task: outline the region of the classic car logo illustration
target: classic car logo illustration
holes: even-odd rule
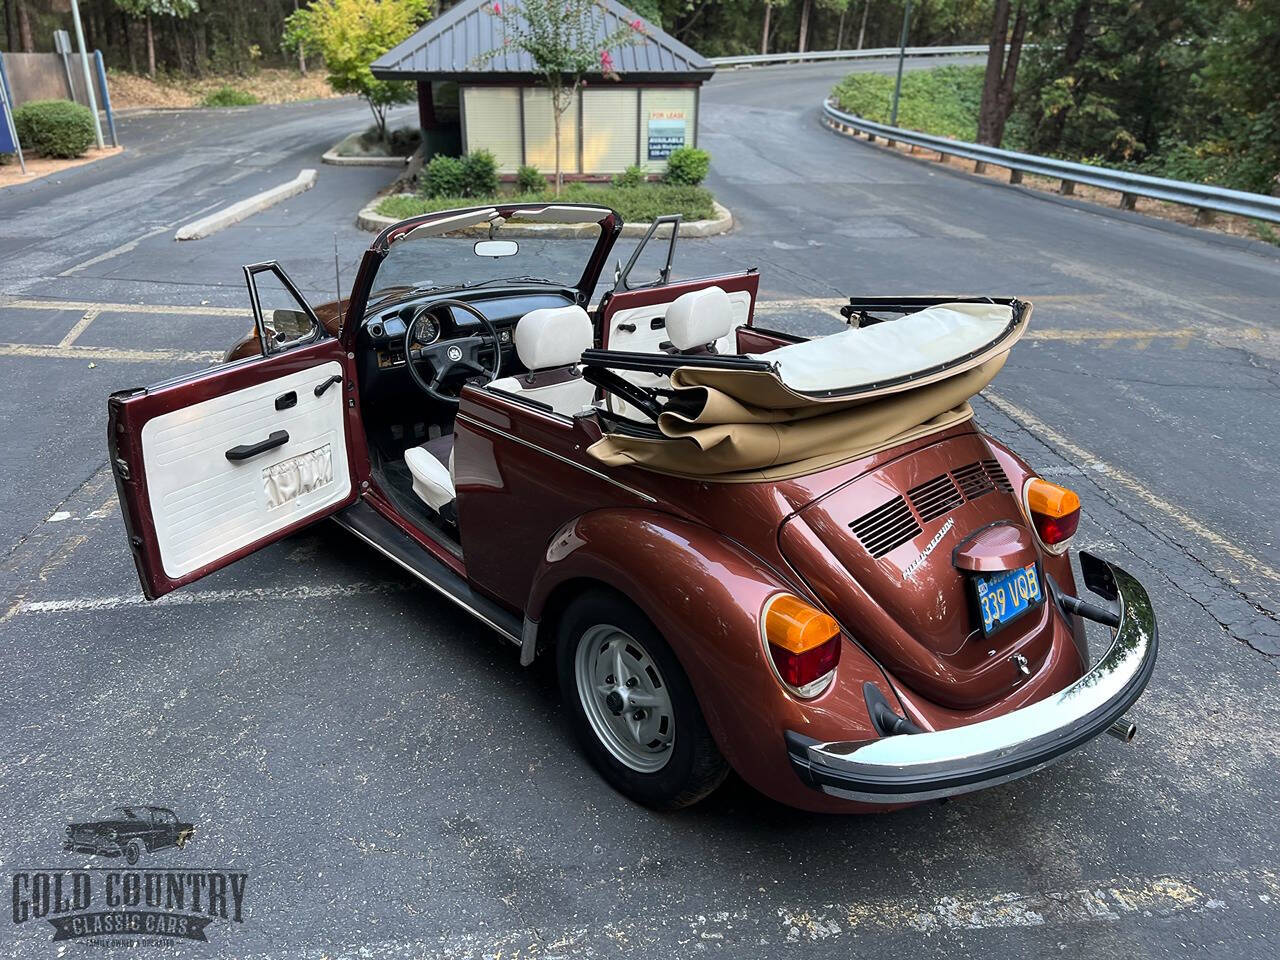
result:
[[[171,808],[145,804],[131,804],[106,808],[89,820],[67,824],[62,844],[63,851],[124,860],[117,866],[84,866],[16,871],[12,878],[12,920],[16,926],[44,918],[54,927],[53,942],[75,940],[85,945],[111,947],[161,945],[165,938],[206,942],[205,929],[217,919],[243,923],[248,873],[216,868],[135,868],[144,857],[168,848],[183,849],[196,831],[192,823],[182,821]]]
[[[97,820],[67,825],[64,850],[110,856],[124,856],[130,866],[136,865],[145,853],[168,847],[183,848],[195,832],[194,824],[180,822],[175,813],[167,808],[148,805],[115,806],[101,812]]]

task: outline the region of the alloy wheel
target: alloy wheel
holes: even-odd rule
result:
[[[574,659],[574,670],[577,689],[587,719],[596,736],[614,758],[631,769],[643,773],[653,773],[663,768],[670,758],[675,735],[675,716],[669,691],[655,660],[638,641],[615,626],[601,624],[586,629],[579,639]]]

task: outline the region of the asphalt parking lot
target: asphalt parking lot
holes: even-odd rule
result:
[[[834,328],[839,298],[858,293],[1017,293],[1036,303],[1033,329],[976,407],[982,425],[1083,499],[1082,545],[1122,564],[1149,587],[1161,623],[1162,661],[1134,717],[1141,731],[1131,747],[1105,738],[1032,778],[950,802],[872,818],[819,817],[780,808],[732,780],[706,803],[677,815],[656,815],[615,795],[573,751],[549,670],[522,670],[511,647],[327,523],[273,546],[154,605],[140,600],[105,455],[107,393],[207,365],[249,326],[240,264],[277,258],[316,299],[332,298],[335,236],[345,283],[370,236],[353,227],[355,213],[390,177],[388,170],[321,167],[315,189],[210,238],[178,245],[172,231],[198,214],[292,177],[366,117],[354,101],[138,115],[122,122],[123,156],[0,194],[0,396],[9,448],[0,465],[0,645],[0,859],[4,873],[91,862],[60,850],[64,824],[111,802],[163,803],[198,825],[193,844],[145,863],[247,872],[244,922],[220,924],[193,956],[262,957],[1025,957],[1275,957],[1280,931],[1280,659],[1280,510],[1274,489],[1280,416],[1280,253],[1215,235],[967,177],[831,135],[817,124],[817,101],[842,68],[829,66],[727,73],[703,91],[703,144],[713,152],[713,187],[739,224],[727,237],[680,242],[677,273],[695,275],[756,265],[761,271],[760,322],[809,332]],[[57,952],[44,924],[4,922],[0,951],[37,958]]]

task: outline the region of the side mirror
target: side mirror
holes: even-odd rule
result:
[[[473,250],[476,256],[497,258],[508,257],[516,254],[519,248],[517,242],[513,240],[482,240],[475,243]]]

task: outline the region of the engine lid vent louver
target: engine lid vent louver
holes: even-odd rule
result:
[[[995,489],[995,484],[993,480],[988,474],[982,462],[976,462],[951,472],[966,501],[977,499]]]
[[[878,558],[918,535],[921,528],[912,511],[902,496],[898,496],[850,523],[849,526],[857,538],[873,557]]]
[[[947,513],[963,502],[963,498],[949,474],[944,474],[910,490],[907,496],[922,522],[927,523]]]
[[[898,496],[849,523],[849,527],[866,550],[875,558],[881,557],[920,534],[923,526],[939,518],[963,504],[997,490],[1004,493],[1012,493],[1013,487],[995,458],[974,462],[934,478],[909,490],[906,497]]]

